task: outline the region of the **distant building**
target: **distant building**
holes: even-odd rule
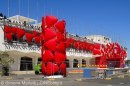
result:
[[[111,41],[112,43],[111,38],[105,36],[99,35],[93,35],[89,36],[86,36],[87,39],[92,41],[96,43],[105,44],[111,43]]]

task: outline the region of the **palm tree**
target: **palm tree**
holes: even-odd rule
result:
[[[10,57],[8,53],[6,52],[4,52],[0,54],[0,63],[2,66],[2,75],[8,76],[9,74],[9,65],[10,63],[14,63],[14,59]]]

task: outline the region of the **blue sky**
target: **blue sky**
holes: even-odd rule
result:
[[[10,0],[10,16],[12,16],[18,14],[20,10],[20,15],[26,16],[30,15],[28,16],[35,19],[38,19],[39,23],[41,21],[41,17],[47,15],[54,15],[58,17],[60,19],[65,19],[67,24],[67,31],[71,33],[77,34],[81,36],[97,34],[98,35],[102,35],[109,36],[114,41],[116,41],[125,46],[128,48],[128,54],[130,51],[130,7],[130,0],[30,0],[29,7],[28,4],[28,0]],[[3,14],[8,15],[8,0],[0,0],[0,12],[5,13]],[[20,1],[20,9],[19,8],[18,1]],[[28,15],[28,6],[30,10]]]

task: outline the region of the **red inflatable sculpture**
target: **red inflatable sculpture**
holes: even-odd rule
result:
[[[66,76],[66,62],[65,64],[66,56],[66,48],[65,43],[66,35],[65,26],[66,24],[64,20],[60,21],[57,20],[59,19],[54,16],[47,16],[44,18],[42,18],[42,32],[43,36],[42,45],[42,74],[45,75],[49,76],[54,75],[61,75]]]

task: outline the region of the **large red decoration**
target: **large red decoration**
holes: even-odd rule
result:
[[[65,76],[66,74],[66,62],[65,64],[66,56],[66,48],[73,48],[77,50],[89,51],[94,55],[99,57],[95,57],[95,64],[99,66],[97,67],[104,68],[111,65],[108,64],[115,64],[116,61],[116,65],[113,65],[113,67],[119,67],[117,68],[124,67],[125,61],[126,56],[127,58],[127,53],[125,49],[119,43],[115,42],[116,43],[101,44],[96,43],[87,41],[85,40],[81,40],[77,38],[75,39],[72,35],[72,37],[66,39],[66,27],[65,29],[66,24],[64,20],[62,20],[58,21],[58,18],[54,16],[47,16],[42,18],[42,31],[41,33],[35,30],[31,32],[23,29],[24,28],[16,27],[15,25],[15,27],[7,25],[4,26],[4,35],[8,42],[9,41],[13,41],[13,38],[20,40],[24,37],[25,37],[28,44],[29,44],[34,41],[37,44],[42,46],[41,50],[42,60],[42,74],[44,75],[48,75],[48,76],[56,74],[54,73],[59,73]]]
[[[47,41],[54,38],[56,35],[56,31],[55,33],[52,29],[48,28],[46,30],[45,28],[44,35],[44,40]]]
[[[64,76],[66,73],[66,63],[62,63],[59,67],[61,71],[61,72]]]
[[[34,40],[36,44],[40,44],[41,42],[41,37],[40,36],[36,36],[35,38],[34,36]]]
[[[44,25],[45,23],[47,27],[52,27],[58,20],[58,18],[54,16],[46,16],[45,20],[41,20],[43,21],[41,22],[45,21]],[[42,23],[42,24],[43,24],[44,23]]]
[[[55,57],[54,56],[50,50],[45,50],[45,52],[43,54],[42,59],[43,61],[41,62],[47,63],[45,62],[54,61]]]
[[[65,62],[66,58],[66,55],[65,55],[61,53],[55,52],[55,63],[59,64]]]
[[[4,27],[4,32],[7,33],[11,33],[12,31],[11,27],[6,25]]]
[[[5,37],[6,37],[8,41],[12,41],[12,33],[5,33]]]
[[[34,35],[30,33],[26,33],[25,36],[26,36],[26,40],[29,44],[31,42],[34,36]]]
[[[76,40],[72,38],[67,38],[66,41],[66,47],[69,48],[75,48],[77,50],[83,50],[90,51],[94,54],[92,55],[96,55],[99,57],[95,57],[96,62],[95,60],[96,65],[100,65],[97,67],[103,68],[107,67],[109,64],[113,64],[111,62],[115,61],[113,62],[117,61],[117,63],[115,63],[119,65],[116,65],[112,66],[115,67],[119,67],[117,68],[122,67],[123,67],[123,66],[119,64],[124,64],[124,62],[123,62],[126,57],[127,57],[127,54],[125,49],[121,47],[121,45],[117,43],[109,43],[105,45],[96,43],[89,43],[85,41],[82,41]],[[122,60],[123,58],[123,61]]]
[[[47,65],[46,69],[46,73],[48,76],[53,75],[56,73],[58,73],[59,69],[58,65],[51,62],[48,62]]]
[[[58,32],[64,33],[65,31],[65,21],[64,20],[57,22],[55,25],[55,27],[60,31]]]
[[[25,32],[23,29],[17,28],[17,38],[20,39],[24,36]]]
[[[56,51],[56,46],[57,44],[55,39],[53,39],[46,41],[44,44],[45,48],[54,52]]]
[[[65,36],[65,22],[64,20],[57,22],[59,20],[54,16],[47,16],[44,18],[43,16],[42,21],[42,33],[41,37],[43,38],[41,41],[43,46],[42,47],[42,74],[45,75],[49,75],[47,76],[53,75],[57,73],[61,74],[65,76],[66,74],[66,64],[62,64],[65,63],[66,58],[66,54],[65,50],[66,52],[65,39],[66,41]],[[46,66],[43,64],[47,64],[47,66]],[[60,69],[59,67],[60,65]]]

